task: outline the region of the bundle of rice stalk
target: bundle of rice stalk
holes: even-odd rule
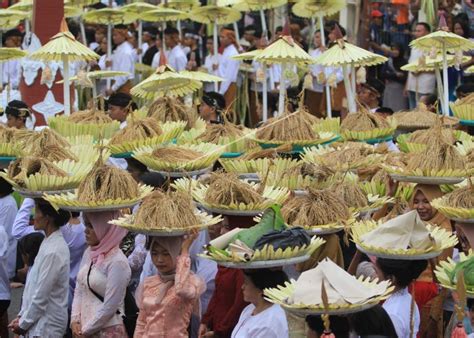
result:
[[[389,172],[406,176],[444,177],[462,177],[469,176],[474,170],[467,168],[466,158],[459,153],[455,147],[451,145],[438,140],[432,143],[426,151],[422,152],[409,153],[406,167],[396,167],[384,166]]]
[[[68,116],[61,116],[53,117],[48,120],[49,126],[63,136],[71,136],[92,135],[96,140],[104,138],[106,139],[111,138],[116,131],[120,129],[120,122],[112,120],[104,111],[94,109],[92,110],[88,110],[76,112]]]
[[[190,107],[181,102],[175,98],[167,97],[159,97],[149,108],[147,117],[152,117],[162,122],[171,122],[186,121],[185,131],[195,127],[198,116],[197,112],[196,107]]]
[[[57,195],[45,195],[45,199],[58,208],[62,208],[67,210],[88,211],[93,211],[117,209],[128,208],[138,203],[146,196],[153,191],[153,187],[139,185],[127,171],[113,166],[105,165],[99,160],[88,174],[82,179],[78,188],[74,193],[70,193]]]
[[[85,176],[90,168],[68,160],[54,163],[46,159],[35,157],[24,157],[11,163],[5,172],[0,173],[0,175],[12,184],[17,189],[32,192],[41,192],[73,189],[78,186]]]
[[[457,189],[450,193],[449,193],[442,197],[432,201],[432,206],[449,218],[452,218],[462,220],[474,220],[474,190],[473,186],[470,182],[468,186]]]
[[[68,148],[63,147],[58,145],[50,145],[46,147],[42,146],[41,143],[36,146],[33,146],[30,152],[30,156],[42,158],[46,159],[53,162],[60,161],[68,159],[74,161],[79,161],[79,158]]]
[[[15,130],[12,128],[8,128],[0,125],[0,156],[11,157],[18,156],[21,152],[21,145],[19,145],[15,139]]]
[[[356,181],[345,180],[341,183],[335,184],[334,191],[349,207],[351,211],[361,213],[374,211],[388,203],[394,201],[394,199],[379,193],[376,190],[374,194],[371,192],[367,192],[364,188],[364,184]],[[379,183],[379,187],[384,185]]]
[[[442,120],[442,124],[447,127],[454,127],[459,123],[459,119],[446,116],[441,117],[434,113],[428,110],[425,104],[420,103],[416,109],[410,111],[400,112],[393,115],[393,117],[397,123],[397,128],[407,130],[426,129],[434,126],[440,118]]]
[[[248,137],[254,133],[249,131],[242,126],[238,126],[226,120],[223,124],[212,124],[208,125],[205,132],[196,139],[197,142],[205,142],[220,145],[226,145],[226,152],[239,153],[244,152],[251,147],[251,143]]]
[[[453,103],[450,103],[450,106],[453,112],[454,116],[462,120],[470,121],[474,121],[474,110],[473,106],[474,102],[474,93],[471,93],[471,94]]]
[[[326,189],[322,190],[309,188],[307,195],[295,196],[289,199],[284,205],[282,209],[282,214],[288,225],[295,226],[300,226],[307,229],[344,228],[344,223],[351,223],[353,220],[353,216],[345,202],[332,191]]]
[[[284,187],[290,190],[303,190],[312,185],[314,181],[320,181],[326,179],[335,173],[331,168],[324,166],[311,164],[300,162],[295,166],[289,167],[282,170],[277,168],[269,170],[267,181],[266,183],[273,186]],[[259,176],[263,177],[266,172],[259,172]]]
[[[392,119],[385,119],[375,114],[371,113],[365,108],[361,107],[358,113],[350,114],[341,122],[341,136],[346,140],[367,141],[392,136],[396,128],[396,122]]]
[[[126,216],[112,223],[134,232],[142,232],[148,234],[175,234],[181,232],[187,232],[193,229],[200,229],[211,225],[221,221],[221,217],[213,217],[199,211],[195,206],[191,197],[182,191],[164,192],[157,190],[146,197],[141,204],[135,216]]]
[[[316,131],[315,126],[319,121],[319,119],[307,112],[306,108],[299,108],[295,113],[287,113],[280,116],[269,119],[256,130],[256,141],[263,145],[268,144],[272,146],[276,146],[284,144],[290,144],[303,146],[324,143],[336,138],[336,134],[332,132],[320,132]]]
[[[403,257],[406,259],[415,259],[421,256],[432,254],[435,256],[440,254],[443,250],[454,247],[458,242],[456,235],[440,227],[429,224],[426,224],[426,228],[430,233],[433,244],[426,248],[422,249],[417,248],[399,249],[388,249],[384,247],[378,247],[370,245],[366,245],[361,238],[364,235],[374,230],[384,223],[381,220],[377,222],[370,220],[362,220],[352,225],[351,232],[352,239],[357,246],[363,248],[364,252],[369,252],[374,255],[379,255],[382,257],[392,257],[395,259]]]
[[[226,172],[241,174],[245,174],[266,173],[269,171],[284,172],[285,170],[298,164],[298,161],[293,159],[287,158],[260,158],[249,160],[242,159],[242,157],[235,159],[221,159],[219,160]]]
[[[287,144],[274,148],[261,149],[261,148],[254,149],[244,154],[243,156],[239,157],[240,158],[238,159],[250,161],[248,160],[263,159],[265,158],[270,159],[276,159],[280,157],[279,153],[284,153],[291,152],[293,148],[291,145]]]
[[[338,148],[326,147],[317,147],[305,148],[301,157],[304,162],[324,165],[338,171],[344,171],[366,167],[380,163],[384,160],[386,156],[376,153],[374,147],[364,144],[364,146],[360,146],[344,145]]]
[[[32,153],[40,149],[46,149],[53,146],[59,147],[66,148],[70,146],[69,142],[62,136],[53,130],[49,128],[45,128],[40,131],[30,134],[30,136],[24,138],[22,143],[25,148],[25,152]]]
[[[196,186],[192,191],[194,199],[208,209],[213,210],[223,210],[248,211],[258,213],[268,208],[274,204],[280,204],[284,202],[289,195],[289,191],[284,188],[278,188],[259,184],[249,183],[245,181],[239,180],[237,175],[232,173],[215,172],[210,175],[209,184],[201,184]]]
[[[154,118],[149,117],[137,120],[134,119],[130,120],[126,127],[120,130],[112,137],[108,143],[108,147],[112,154],[118,154],[132,152],[140,148],[148,146],[154,146],[171,141],[179,135],[184,130],[185,124],[183,121],[177,122],[168,122],[161,124]]]
[[[200,144],[182,145],[178,146],[174,145],[159,146],[155,148],[149,147],[145,147],[138,150],[134,153],[133,157],[148,167],[149,169],[157,171],[176,172],[187,172],[200,170],[212,167],[215,161],[219,158],[223,151],[223,147],[208,143],[202,143]]]

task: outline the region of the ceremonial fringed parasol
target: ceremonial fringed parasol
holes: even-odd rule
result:
[[[70,78],[70,81],[74,81],[83,86],[92,88],[94,101],[98,97],[97,90],[97,80],[116,77],[121,76],[127,76],[131,75],[127,72],[121,71],[98,70],[96,71],[92,71],[88,72],[80,71],[77,75]],[[62,83],[65,81],[63,80],[56,82],[58,83]]]
[[[352,87],[349,78],[349,71],[350,67],[356,67],[376,65],[386,62],[387,58],[368,51],[345,41],[338,25],[336,25],[336,31],[337,43],[330,48],[315,59],[315,63],[327,67],[343,67],[344,81],[348,105],[349,113],[355,113],[357,110],[355,96],[355,92]],[[355,79],[355,74],[352,74],[354,81]]]
[[[291,36],[289,30],[289,23],[287,22],[281,36],[255,56],[254,60],[263,64],[281,64],[281,72],[279,94],[279,100],[278,113],[281,114],[284,112],[284,104],[286,88],[285,84],[286,78],[286,70],[287,64],[300,65],[306,65],[314,63],[314,59],[295,42]]]
[[[174,9],[185,12],[189,12],[193,9],[200,6],[202,4],[197,0],[169,0],[166,2],[159,5],[163,7]],[[178,18],[177,23],[177,28],[179,32],[180,36],[180,38],[182,37],[181,22],[181,18]]]
[[[73,35],[69,32],[67,24],[63,17],[60,28],[60,32],[51,38],[48,43],[30,55],[31,58],[47,62],[48,61],[62,61],[63,65],[63,72],[64,82],[63,86],[64,98],[65,114],[66,116],[70,115],[70,97],[69,89],[70,85],[69,80],[69,62],[74,61],[91,61],[99,58],[99,55],[98,55],[87,47],[76,40]]]
[[[294,14],[300,17],[311,19],[311,37],[313,37],[315,29],[314,19],[318,16],[321,38],[321,43],[323,47],[326,47],[326,41],[324,25],[324,16],[330,16],[345,8],[347,4],[346,0],[300,0],[291,8]],[[332,107],[330,86],[327,82],[325,86],[326,92],[326,103],[327,115],[330,119],[332,116]]]
[[[107,59],[110,60],[112,52],[112,25],[119,24],[128,24],[136,20],[136,16],[131,13],[120,10],[118,9],[105,8],[96,10],[85,13],[82,17],[84,21],[90,23],[107,25],[108,28],[107,33]],[[110,78],[107,81],[107,88],[110,88]]]
[[[79,7],[72,6],[68,5],[65,5],[64,8],[64,16],[67,18],[73,17],[77,17],[82,15],[82,9]]]
[[[30,32],[30,24],[29,19],[31,16],[31,14],[33,6],[33,0],[22,0],[8,7],[8,9],[18,11],[24,12],[25,14],[24,21],[25,19],[25,32],[28,33]]]
[[[443,112],[445,115],[449,115],[449,100],[448,77],[448,61],[447,54],[448,52],[457,53],[468,51],[474,48],[474,42],[471,41],[453,33],[449,32],[445,18],[441,15],[439,24],[439,28],[437,31],[417,39],[411,42],[410,46],[414,47],[426,52],[437,52],[441,51],[443,59],[443,91],[444,95],[443,104]]]
[[[442,107],[444,107],[444,98],[442,90],[443,86],[443,83],[440,70],[443,66],[443,56],[438,54],[435,58],[423,57],[411,63],[409,63],[401,67],[401,70],[415,73],[420,72],[435,72],[437,82],[438,96]],[[447,63],[448,67],[456,66],[459,62],[458,58],[453,55],[447,55]],[[467,62],[471,58],[467,57],[463,57],[461,62]]]
[[[233,8],[243,12],[255,11],[259,11],[261,19],[262,24],[263,36],[266,37],[268,32],[264,11],[268,9],[272,9],[280,7],[287,4],[288,0],[240,0],[233,5]]]
[[[185,12],[170,8],[162,7],[158,7],[157,9],[146,12],[141,18],[143,21],[154,22],[161,22],[163,25],[163,34],[166,27],[166,21],[175,21],[184,19],[188,16]],[[163,50],[167,50],[164,38],[162,41]]]
[[[240,20],[242,14],[237,10],[227,7],[222,7],[214,5],[209,5],[196,8],[190,12],[189,16],[191,20],[204,24],[214,24],[213,31],[213,43],[214,55],[218,55],[218,25],[224,25],[233,23]],[[218,91],[217,84],[216,82],[215,87],[215,91]]]
[[[135,2],[130,4],[129,4],[122,7],[122,10],[133,14],[137,17],[138,23],[138,45],[141,50],[142,47],[142,40],[143,24],[143,20],[141,19],[141,15],[157,8],[157,6],[148,3],[142,2]],[[139,54],[139,63],[141,63],[142,62],[143,52]]]

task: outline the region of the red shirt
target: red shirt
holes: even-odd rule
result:
[[[233,329],[237,323],[242,311],[247,304],[243,299],[242,288],[244,277],[242,270],[222,267],[218,265],[218,271],[215,278],[215,290],[208,306],[207,311],[203,316],[202,323],[204,324],[220,338],[230,338]]]

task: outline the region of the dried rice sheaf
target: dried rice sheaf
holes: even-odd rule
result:
[[[434,126],[438,121],[438,120],[442,119],[442,124],[448,126],[453,126],[458,123],[458,119],[453,118],[449,117],[440,117],[436,114],[428,110],[425,104],[420,103],[416,109],[410,111],[400,112],[393,115],[393,117],[397,122],[397,126],[400,128],[428,128]]]
[[[213,172],[210,176],[209,181],[209,185],[204,198],[207,203],[217,205],[229,205],[233,204],[238,205],[242,203],[246,205],[262,203],[264,199],[260,193],[249,184],[241,180],[239,180],[237,175],[233,173]]]
[[[342,199],[347,206],[354,208],[361,208],[365,207],[369,205],[367,196],[357,183],[348,181],[344,181],[335,185],[334,191],[337,196]]]
[[[275,148],[261,149],[259,148],[255,150],[247,152],[245,154],[238,158],[240,160],[244,160],[248,161],[252,160],[268,158],[269,159],[274,159],[279,158],[279,153],[283,153],[292,151],[292,147],[290,144],[286,144]]]
[[[159,123],[156,119],[148,117],[149,118],[139,119],[137,120],[133,119],[128,123],[126,127],[118,131],[110,140],[109,144],[121,144],[128,141],[132,141],[155,137],[162,134],[162,130]]]
[[[309,194],[301,196],[296,196],[287,201],[282,208],[282,214],[287,223],[296,226],[310,226],[331,224],[343,220],[347,220],[352,216],[346,203],[332,191],[327,189],[321,190],[310,188],[308,190]]]
[[[24,186],[23,181],[31,175],[38,174],[52,176],[65,177],[69,175],[66,172],[59,168],[53,163],[47,159],[36,157],[24,157],[11,162],[7,169],[8,177],[14,181],[20,186]]]
[[[68,122],[71,122],[85,124],[103,124],[112,123],[114,120],[107,114],[103,111],[97,109],[88,110],[78,111],[72,114],[67,118]]]
[[[161,97],[156,100],[149,108],[147,116],[154,118],[162,122],[175,121],[173,122],[182,121],[187,121],[186,131],[194,127],[198,117],[197,111],[195,107],[190,107],[184,104],[175,98],[167,97]]]
[[[138,185],[131,175],[131,174],[124,170],[116,167],[102,164],[98,161],[94,167],[81,183],[78,188],[78,202],[85,203],[96,202],[110,200],[127,200],[137,198],[140,194]]]
[[[419,130],[412,133],[408,138],[408,142],[420,144],[428,145],[435,141],[440,140],[444,141],[446,143],[451,144],[455,144],[456,140],[456,137],[453,130],[448,128],[444,128],[439,123],[433,127],[426,130]]]
[[[26,148],[26,151],[30,152],[34,152],[39,149],[46,149],[53,146],[61,147],[65,148],[70,147],[70,143],[62,136],[53,130],[49,128],[45,128],[38,132],[33,133],[28,137],[24,139],[24,144]]]
[[[474,209],[474,188],[469,183],[468,186],[458,189],[448,194],[446,194],[443,200],[444,204],[450,207],[457,208]]]
[[[167,192],[167,193],[157,190],[145,198],[141,204],[135,217],[134,223],[148,228],[158,228],[181,229],[196,226],[200,221],[195,213],[195,207],[191,197],[186,193],[179,191]]]
[[[234,138],[239,138],[244,136],[244,132],[242,126],[238,126],[229,122],[221,124],[212,124],[207,126],[205,131],[198,139],[199,141],[204,142],[219,144],[219,140],[223,137]]]
[[[165,162],[174,163],[180,163],[184,162],[193,161],[204,156],[204,153],[187,148],[178,146],[171,147],[159,147],[155,149],[152,153],[153,157]]]
[[[387,120],[375,114],[370,113],[367,109],[361,108],[359,112],[353,114],[349,114],[341,123],[341,130],[358,131],[369,131],[373,129],[379,129],[390,128],[390,125]]]
[[[411,171],[420,170],[424,171],[429,170],[439,171],[448,169],[457,170],[465,170],[467,166],[466,159],[457,150],[453,145],[437,140],[431,143],[429,147],[427,147],[426,151],[419,153],[417,152],[408,154],[408,160],[406,168]]]
[[[267,141],[280,141],[289,142],[318,139],[318,134],[315,130],[314,127],[320,120],[316,117],[312,115],[304,108],[299,108],[295,113],[287,113],[280,116],[268,119],[262,126],[257,129],[256,136],[258,140]]]

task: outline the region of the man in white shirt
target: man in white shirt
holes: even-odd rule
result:
[[[113,83],[110,89],[106,91],[107,97],[116,92],[120,92],[129,93],[132,86],[132,80],[134,76],[135,64],[135,58],[136,56],[133,48],[129,42],[128,44],[128,31],[126,25],[117,25],[114,27],[112,39],[116,47],[111,57],[111,61],[106,61],[106,66],[111,68],[111,70],[128,72],[130,74],[126,76],[118,76],[113,78]]]
[[[218,70],[218,75],[225,80],[220,83],[219,93],[224,96],[226,103],[226,107],[229,107],[235,100],[237,92],[237,87],[236,83],[239,70],[240,62],[231,58],[239,53],[237,49],[235,33],[233,30],[227,29],[222,29],[220,32],[220,43],[223,50],[222,55],[219,61]]]
[[[20,59],[7,61],[2,64],[2,76],[3,86],[10,85],[10,89],[18,89],[20,81],[21,74]],[[13,48],[18,48],[21,46],[22,34],[18,29],[13,29],[6,32],[4,36],[4,47]]]
[[[406,85],[406,89],[409,101],[409,109],[415,109],[417,105],[417,92],[419,97],[426,95],[434,94],[436,91],[436,80],[434,72],[421,72],[415,73],[409,72],[408,79]],[[414,37],[416,39],[427,35],[431,32],[431,28],[428,23],[421,22],[415,26]],[[412,47],[409,63],[415,62],[425,55],[422,51]]]
[[[168,64],[174,69],[179,72],[186,69],[186,66],[188,61],[185,53],[184,52],[182,47],[179,42],[179,31],[175,28],[169,27],[165,29],[164,35],[165,41],[165,45],[168,50],[167,54]]]

